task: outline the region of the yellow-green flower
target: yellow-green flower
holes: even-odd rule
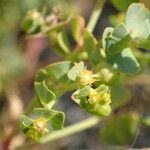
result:
[[[34,121],[33,125],[36,130],[40,132],[47,132],[46,121],[46,119],[44,118],[39,118],[35,120]]]
[[[90,104],[94,104],[99,102],[100,98],[100,94],[93,90],[93,91],[90,92],[88,101]]]
[[[94,81],[95,83],[95,80],[92,75],[93,75],[93,72],[89,70],[86,70],[86,69],[80,72],[80,83],[83,85],[89,85],[87,84],[91,85]]]

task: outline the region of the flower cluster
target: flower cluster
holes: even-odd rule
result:
[[[34,140],[38,140],[44,135],[47,133],[48,133],[47,122],[47,120],[46,119],[42,117],[43,118],[38,118],[34,120],[32,119],[26,118],[28,117],[23,116],[22,119],[22,121],[20,125],[23,130],[24,133]]]
[[[68,73],[68,77],[72,80],[73,80],[79,83],[80,87],[78,90],[73,93],[72,98],[76,103],[77,103],[83,108],[90,113],[93,114],[100,116],[106,116],[110,114],[111,110],[110,105],[109,105],[111,102],[111,96],[109,87],[107,85],[99,83],[98,80],[99,82],[102,78],[101,72],[94,74],[91,70],[87,70],[84,66],[83,62],[79,62],[81,63],[75,63],[75,64]],[[73,73],[77,76],[71,76],[71,73]]]
[[[39,118],[35,120],[34,121],[33,125],[35,129],[39,132],[47,132],[48,130],[46,126],[46,122],[47,122],[45,118]]]

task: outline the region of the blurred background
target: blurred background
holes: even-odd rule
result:
[[[43,67],[48,64],[63,60],[63,57],[54,51],[50,40],[45,36],[41,36],[33,38],[26,38],[25,33],[21,27],[21,23],[26,14],[29,10],[36,9],[40,11],[46,9],[46,13],[51,13],[53,7],[60,5],[62,9],[60,18],[67,18],[69,14],[80,14],[88,21],[96,0],[19,0],[0,0],[0,150],[14,149],[18,146],[22,145],[25,141],[24,135],[20,133],[18,122],[21,114],[28,113],[33,104],[29,103],[34,99],[34,93],[33,86],[35,75],[38,69]],[[97,127],[49,144],[30,147],[27,149],[40,150],[89,150],[110,149],[112,148],[107,147],[100,141],[98,133],[100,128],[98,125]],[[128,111],[128,109],[137,109],[140,113],[149,114],[150,102],[150,79],[148,75],[145,76],[138,76],[127,85],[128,88],[131,92],[131,102],[125,105],[123,109],[124,111]],[[94,31],[94,35],[98,38],[101,38],[104,29],[109,26],[115,26],[120,22],[124,21],[124,17],[127,7],[135,0],[128,0],[128,3],[123,4],[118,7],[117,3],[124,3],[119,0],[108,0],[105,4],[104,9]],[[65,112],[66,116],[66,120],[65,124],[68,125],[79,121],[90,116],[70,100],[70,93],[67,93],[62,96],[57,108],[60,110]],[[144,127],[140,127],[136,140],[132,146],[133,148],[150,147],[150,128]],[[139,60],[147,75],[149,72],[149,65],[148,60]],[[150,0],[141,0],[140,2],[145,3],[146,8],[150,8]],[[150,54],[145,50],[141,50],[148,55]]]

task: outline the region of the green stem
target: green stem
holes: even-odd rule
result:
[[[92,127],[99,123],[100,119],[97,117],[92,117],[90,118],[89,118],[85,120],[75,124],[69,126],[61,130],[56,131],[49,134],[44,137],[40,140],[41,143],[45,143],[53,141],[58,139],[63,138],[67,136],[70,136],[71,135],[87,129]]]
[[[97,2],[92,13],[87,26],[87,30],[90,32],[94,32],[93,31],[99,18],[99,16],[100,16],[104,6],[106,0],[97,0]]]

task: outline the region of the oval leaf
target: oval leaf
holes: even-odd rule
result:
[[[89,60],[90,60],[92,64],[96,64],[99,63],[102,58],[100,51],[97,47],[97,42],[95,38],[89,31],[85,30],[84,31],[84,35],[83,33],[84,39],[84,45],[83,45],[86,52],[87,52]]]
[[[65,116],[63,112],[57,111],[52,109],[40,108],[35,108],[34,110],[34,114],[39,117],[43,117],[47,119],[47,120],[51,122],[51,125],[54,130],[62,129],[64,125]]]
[[[75,40],[75,41],[79,42],[79,41],[81,37],[82,32],[85,26],[85,21],[83,17],[79,16],[76,16],[72,18],[71,21],[71,29],[73,36]]]
[[[69,70],[68,74],[68,78],[71,80],[75,81],[77,77],[77,75],[78,77],[80,73],[84,68],[84,63],[82,61],[78,63],[74,63],[76,64]]]
[[[140,66],[138,62],[132,53],[130,48],[128,48],[124,49],[121,53],[119,53],[108,59],[108,62],[112,64],[114,68],[121,71],[122,72],[130,74],[137,73],[141,70]]]
[[[63,53],[68,54],[70,51],[70,46],[69,42],[68,37],[65,31],[62,31],[58,33],[57,36],[57,40],[60,47],[62,48],[63,52]]]
[[[35,82],[34,86],[36,91],[36,93],[41,103],[44,107],[51,108],[54,106],[56,99],[55,100],[56,97],[54,93],[50,90],[48,88],[45,83],[45,81],[41,82]]]
[[[149,10],[145,8],[143,4],[139,4],[135,3],[131,5],[130,6],[128,9],[126,19],[126,25],[128,29],[131,34],[132,37],[136,39],[139,38],[147,39],[150,35],[150,12]]]

